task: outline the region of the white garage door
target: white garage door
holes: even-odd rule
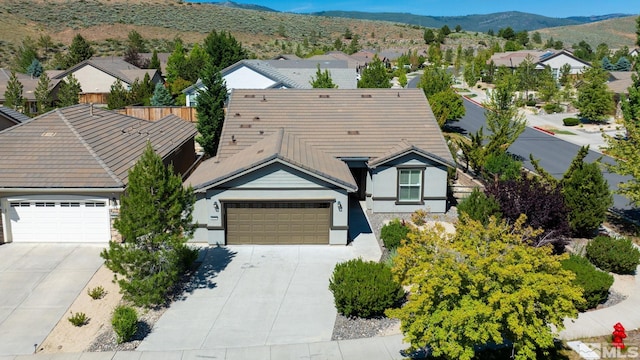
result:
[[[110,232],[109,213],[106,200],[48,200],[8,199],[8,211],[10,240],[14,242],[107,242],[110,238]]]

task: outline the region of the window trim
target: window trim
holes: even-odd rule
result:
[[[397,167],[396,192],[396,205],[424,205],[424,177],[426,166],[403,166]],[[401,172],[408,170],[416,170],[420,171],[419,194],[419,200],[404,200],[400,199],[400,186],[401,188],[400,180],[400,176]]]

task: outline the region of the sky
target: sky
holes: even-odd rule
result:
[[[441,16],[460,16],[476,14],[484,14],[508,11],[518,11],[553,17],[559,17],[601,15],[619,13],[635,15],[640,13],[640,0],[488,0],[424,0],[395,2],[387,0],[359,1],[335,0],[308,0],[296,1],[274,0],[230,0],[237,3],[262,5],[278,11],[300,13],[334,10],[374,12],[404,12],[418,15]],[[186,0],[200,2],[222,2],[225,0]]]

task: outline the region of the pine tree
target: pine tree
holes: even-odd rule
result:
[[[322,72],[318,63],[317,68],[316,77],[311,79],[310,83],[313,88],[329,88],[329,89],[339,87],[333,83],[330,72],[326,69]]]
[[[91,46],[88,41],[83,38],[79,33],[73,39],[71,44],[69,48],[69,52],[66,59],[66,67],[68,68],[77,64],[83,61],[91,58],[94,54],[94,50]]]
[[[225,31],[217,32],[214,30],[204,39],[204,48],[209,56],[209,60],[213,66],[218,68],[223,69],[239,61],[248,57],[246,52],[242,47],[241,43],[236,40],[231,34]]]
[[[197,129],[200,134],[195,140],[201,145],[208,156],[212,156],[216,154],[224,119],[224,106],[227,96],[227,89],[223,79],[218,68],[210,64],[205,69],[201,78],[204,89],[198,92],[196,110],[197,108]]]
[[[4,94],[5,99],[4,106],[16,110],[21,111],[24,104],[23,91],[23,86],[21,82],[17,78],[15,72],[12,71]]]
[[[385,65],[382,62],[375,54],[373,60],[365,69],[363,69],[360,81],[358,81],[358,88],[390,88],[391,86]]]
[[[34,58],[31,63],[27,69],[26,73],[34,77],[40,77],[41,75],[44,71],[42,65],[38,60]]]
[[[64,107],[71,106],[79,103],[79,97],[82,90],[80,85],[78,81],[73,74],[69,74],[61,83],[60,88],[58,92],[58,107]]]
[[[125,88],[121,81],[119,79],[111,85],[110,92],[107,101],[107,105],[109,109],[117,109],[122,108],[129,104],[129,92]]]
[[[153,106],[171,106],[175,105],[174,100],[169,91],[161,82],[157,82],[153,95],[151,98],[150,103]]]
[[[50,91],[50,80],[46,73],[43,73],[39,78],[37,86],[34,93],[36,101],[37,114],[41,114],[46,112],[50,110],[52,102]]]
[[[154,49],[150,60],[149,67],[151,69],[155,69],[157,70],[160,75],[161,73],[161,68],[160,59],[159,61],[157,50]]]
[[[150,106],[150,99],[153,95],[155,86],[150,79],[149,73],[145,73],[142,83],[137,78],[133,83],[129,92],[129,104],[141,104],[145,106]]]
[[[184,79],[183,74],[186,64],[185,50],[184,47],[183,42],[179,37],[175,41],[174,50],[170,55],[167,61],[166,72],[166,78],[167,82],[171,83],[175,82],[179,78]]]
[[[161,158],[153,149],[151,143],[147,143],[146,149],[134,167],[129,171],[127,189],[122,197],[119,217],[114,221],[114,226],[122,236],[123,243],[113,241],[109,243],[109,247],[100,254],[105,260],[105,265],[119,276],[118,281],[125,298],[139,305],[149,306],[163,304],[184,271],[189,268],[195,259],[195,252],[185,245],[193,233],[192,214],[195,201],[192,188],[183,186],[181,177],[173,172],[172,166],[165,166]]]
[[[569,224],[574,235],[581,236],[590,236],[596,231],[606,218],[608,208],[613,205],[613,198],[606,180],[603,176],[598,164],[594,163],[584,163],[584,159],[588,153],[588,146],[582,148],[561,180],[562,192],[566,205],[569,210]]]

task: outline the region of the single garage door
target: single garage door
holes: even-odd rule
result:
[[[225,205],[226,213],[226,228],[227,244],[262,244],[266,245],[279,244],[329,244],[330,204],[326,202],[258,202],[256,203],[229,203]]]
[[[8,204],[9,226],[12,242],[108,242],[110,238],[110,232],[109,213],[106,200],[61,201],[13,199],[9,199]]]

